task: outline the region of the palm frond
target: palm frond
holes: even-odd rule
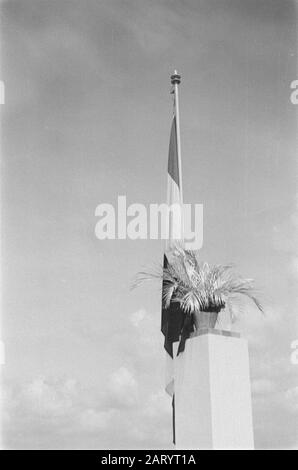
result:
[[[164,282],[163,287],[163,301],[165,308],[167,308],[169,307],[174,294],[177,288],[178,284]]]
[[[145,282],[160,279],[164,278],[163,277],[163,269],[162,265],[157,265],[157,266],[138,272],[134,278],[133,279],[130,286],[130,290],[132,290],[138,287]]]
[[[196,294],[196,292],[192,290],[191,290],[182,295],[182,296],[178,294],[175,299],[180,302],[182,309],[187,313],[191,313],[195,311],[199,311],[201,306],[200,299]]]
[[[168,263],[166,267],[158,266],[158,268],[139,272],[134,281],[132,288],[137,287],[144,282],[150,280],[158,279],[163,281],[163,301],[166,308],[170,306],[171,302],[179,302],[182,308],[185,312],[190,313],[201,310],[213,308],[219,311],[226,303],[231,304],[230,300],[236,296],[245,296],[251,299],[259,310],[263,312],[263,308],[260,302],[256,297],[252,279],[245,279],[241,277],[232,270],[234,264],[218,265],[211,266],[206,262],[201,262],[199,258],[199,251],[184,249],[181,243],[176,243],[168,258]]]

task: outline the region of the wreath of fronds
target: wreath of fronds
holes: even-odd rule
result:
[[[252,279],[245,279],[239,276],[233,269],[233,264],[223,265],[210,265],[205,262],[200,262],[199,257],[199,252],[194,250],[187,250],[180,246],[177,246],[167,255],[168,263],[166,267],[158,266],[157,269],[139,272],[132,287],[136,287],[145,281],[156,279],[161,279],[163,282],[163,301],[165,308],[168,308],[172,302],[179,302],[183,310],[187,313],[191,313],[201,311],[218,311],[226,305],[229,307],[234,298],[238,296],[245,296],[252,300],[258,309],[263,313],[263,308],[255,294],[256,293]]]

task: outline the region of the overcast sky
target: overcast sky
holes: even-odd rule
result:
[[[172,109],[169,76],[175,67],[181,73],[180,98],[184,202],[204,204],[204,242],[201,259],[217,263],[234,262],[243,276],[256,278],[266,310],[264,319],[248,304],[245,315],[236,326],[249,339],[256,448],[298,447],[298,367],[290,364],[291,342],[298,337],[297,319],[298,243],[296,108],[290,101],[290,83],[297,78],[296,8],[291,0],[13,0],[1,2],[2,58],[2,77],[6,86],[6,103],[2,110],[2,143],[3,337],[6,349],[6,363],[3,368],[4,400],[3,440],[5,448],[171,448],[171,404],[163,389],[164,358],[160,328],[160,286],[152,284],[130,293],[130,280],[142,267],[162,259],[163,241],[99,241],[95,235],[95,208],[102,202],[116,204],[118,195],[126,195],[128,203],[160,203],[166,200],[167,157]]]

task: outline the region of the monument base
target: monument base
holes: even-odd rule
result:
[[[254,448],[248,350],[247,341],[238,334],[232,332],[206,328],[195,333],[186,342],[185,351],[175,358],[174,364],[175,370],[175,417],[176,449],[250,449]]]

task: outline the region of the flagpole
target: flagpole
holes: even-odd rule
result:
[[[177,134],[177,144],[178,162],[180,179],[179,181],[181,204],[183,204],[183,195],[182,176],[182,172],[181,149],[180,126],[179,100],[179,96],[178,85],[179,85],[181,81],[181,76],[177,73],[176,69],[171,77],[171,84],[172,84],[174,88],[175,108],[176,122]]]

